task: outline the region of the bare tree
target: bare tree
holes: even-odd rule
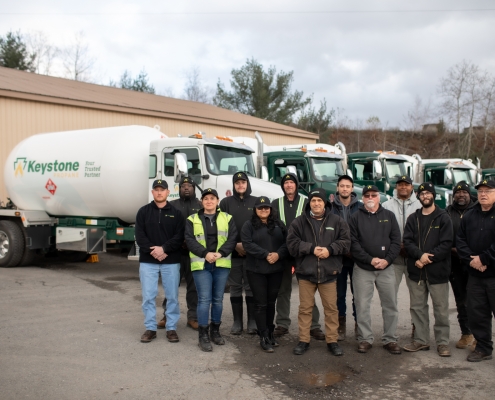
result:
[[[198,102],[212,104],[212,91],[209,87],[204,85],[203,81],[200,75],[200,70],[198,66],[193,66],[186,74],[186,84],[184,88],[184,92],[183,99]]]
[[[46,34],[41,31],[34,31],[26,35],[26,41],[29,51],[36,55],[33,64],[34,72],[39,74],[50,75],[54,60],[60,53],[60,49],[50,43]]]
[[[91,77],[91,73],[95,60],[90,55],[87,44],[86,44],[84,32],[80,31],[75,36],[74,42],[63,50],[62,53],[63,65],[68,77],[77,81],[90,81]]]
[[[484,157],[488,142],[488,134],[490,130],[493,126],[493,119],[491,119],[495,114],[495,77],[488,75],[487,76],[483,83],[481,90],[481,98],[480,105],[481,121],[480,121],[483,128],[483,144],[482,148],[481,157],[482,159]]]
[[[418,95],[416,95],[412,108],[408,111],[407,116],[403,116],[404,124],[404,128],[408,131],[415,133],[420,133],[422,130],[422,126],[430,122],[432,117],[432,104],[431,97],[428,98],[427,102],[423,103],[422,98]]]

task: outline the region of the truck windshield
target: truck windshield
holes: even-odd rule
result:
[[[315,180],[322,181],[330,181],[338,179],[339,176],[344,174],[342,166],[342,161],[338,160],[319,158],[311,158],[311,167]]]
[[[206,154],[206,163],[209,173],[216,175],[233,175],[235,172],[242,171],[251,176],[255,177],[255,172],[253,160],[251,152],[239,149],[220,146],[207,145],[205,150]]]
[[[404,163],[390,160],[386,160],[386,166],[387,174],[388,178],[399,177],[403,175],[409,175],[404,165]]]
[[[461,181],[466,181],[469,185],[473,184],[470,173],[470,170],[464,169],[453,169],[454,183],[456,184]]]

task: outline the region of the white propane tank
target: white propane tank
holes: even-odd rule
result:
[[[6,187],[10,197],[19,209],[44,211],[53,216],[69,216],[118,218],[129,223],[135,222],[135,217],[139,208],[148,202],[149,188],[149,154],[151,141],[167,137],[156,129],[143,126],[116,127],[40,134],[27,138],[16,146],[7,159],[4,171]]]

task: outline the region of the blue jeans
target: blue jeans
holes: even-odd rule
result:
[[[141,263],[139,269],[143,300],[142,305],[142,309],[145,317],[144,322],[146,329],[156,331],[157,327],[156,310],[156,299],[158,292],[158,285],[159,275],[161,274],[163,287],[167,300],[167,306],[165,314],[167,318],[166,323],[166,330],[176,330],[180,315],[178,297],[178,290],[180,275],[180,264],[163,264]]]
[[[213,264],[205,262],[203,270],[192,271],[198,295],[198,303],[197,310],[198,324],[201,326],[207,326],[209,321],[210,307],[211,305],[211,321],[216,324],[221,323],[221,319],[223,308],[223,300],[225,285],[229,276],[230,268],[217,267]]]

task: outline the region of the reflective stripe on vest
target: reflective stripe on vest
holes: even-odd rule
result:
[[[231,215],[220,211],[216,219],[218,245],[216,251],[228,240],[228,230],[229,222],[232,217]],[[200,244],[206,248],[206,238],[202,221],[197,213],[188,217],[188,218],[193,224],[193,233],[195,238]],[[191,252],[190,251],[191,265],[191,269],[192,271],[204,269],[205,258],[199,257]],[[226,257],[222,257],[215,262],[217,267],[231,268],[231,253]]]
[[[286,197],[283,197],[279,198],[279,210],[280,218],[286,225],[285,215],[284,198]],[[305,197],[299,195],[299,199],[297,208],[296,213],[296,218],[302,214],[304,201],[305,201]]]

